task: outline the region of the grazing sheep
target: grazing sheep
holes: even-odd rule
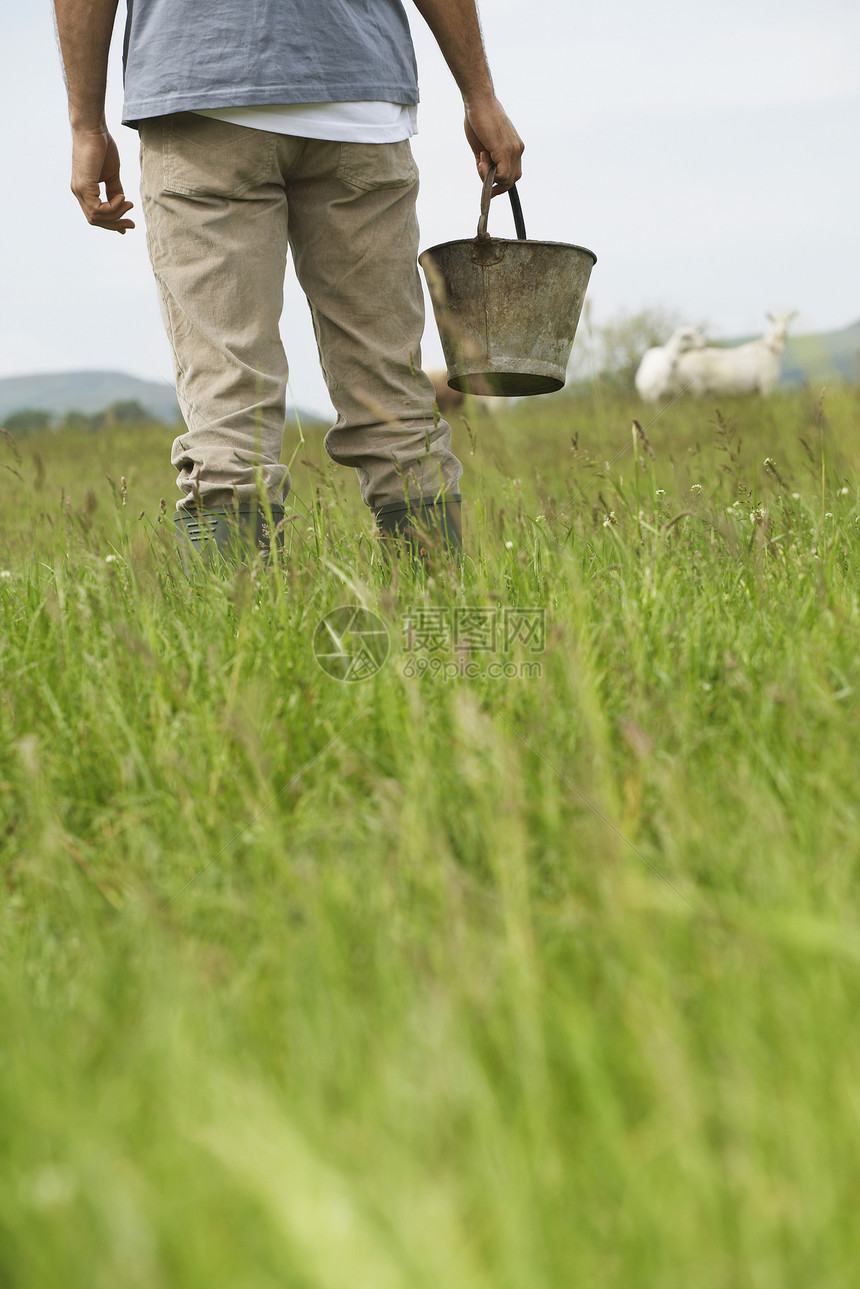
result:
[[[436,395],[435,399],[440,415],[444,416],[449,413],[455,411],[464,405],[466,395],[448,386],[446,371],[433,370],[427,373],[433,384]],[[489,394],[483,395],[476,392],[474,396],[479,398],[479,406],[486,410],[495,412],[505,405],[509,404],[512,400]]]
[[[682,385],[678,378],[678,367],[681,356],[690,351],[700,348],[705,342],[700,326],[681,326],[674,331],[664,346],[651,348],[643,355],[635,376],[636,390],[644,401],[655,403],[666,397],[673,396],[681,391]]]
[[[442,416],[462,406],[465,400],[464,394],[449,387],[447,383],[447,372],[435,370],[427,373],[432,381],[435,391],[435,401],[439,411]]]
[[[678,361],[678,376],[682,386],[698,397],[755,393],[769,395],[777,384],[789,324],[796,313],[767,314],[771,324],[761,338],[737,347],[727,348],[706,347],[684,353]]]

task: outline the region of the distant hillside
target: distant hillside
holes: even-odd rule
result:
[[[646,324],[650,322],[649,313],[659,312],[646,310],[638,315],[628,316],[594,327],[592,334],[574,349],[568,376],[568,392],[590,389],[596,373],[620,389],[633,387],[633,375],[647,345],[659,343],[656,330],[650,327],[655,337],[646,339]],[[783,389],[800,388],[809,383],[816,385],[832,382],[860,383],[860,319],[846,327],[833,331],[802,335],[789,335],[782,359],[779,387]],[[722,349],[731,349],[760,338],[766,325],[763,320],[761,332],[721,339],[709,337],[705,343]],[[681,320],[676,314],[675,319],[661,328],[664,342],[671,330]]]
[[[835,379],[853,383],[860,381],[860,320],[845,328],[831,332],[794,336],[789,335],[783,358],[779,386],[783,388],[798,388],[811,381],[817,382]],[[716,342],[721,347],[732,348],[758,338],[753,334]]]
[[[167,382],[146,381],[121,372],[76,371],[0,378],[0,425],[14,413],[38,409],[50,413],[55,421],[60,421],[67,413],[75,411],[90,416],[100,413],[118,403],[137,402],[153,419],[172,425],[181,418],[174,387]],[[325,418],[300,408],[296,412],[305,428],[321,425]],[[288,407],[287,418],[292,421],[293,409]]]
[[[809,381],[820,381],[835,377],[851,383],[860,381],[860,320],[843,329],[826,333],[794,337],[790,337],[784,354],[780,384],[784,387],[798,387]]]
[[[171,424],[177,421],[180,414],[174,389],[171,384],[147,381],[119,372],[91,372],[83,371],[0,378],[0,422],[13,413],[31,409],[41,409],[59,418],[72,410],[90,415],[97,413],[116,403],[135,400],[155,419]]]

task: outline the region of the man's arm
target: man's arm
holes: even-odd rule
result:
[[[89,222],[95,226],[123,233],[134,226],[133,220],[122,218],[133,205],[125,197],[121,181],[118,149],[107,128],[105,120],[105,97],[109,49],[119,0],[55,0],[56,23],[65,74],[73,139],[73,150],[71,187]],[[106,201],[101,199],[100,184],[105,186]]]
[[[491,161],[498,167],[492,195],[505,191],[521,177],[521,160],[524,144],[496,97],[486,57],[475,0],[413,0],[430,28],[463,96],[466,136],[475,156],[481,178],[485,177]]]

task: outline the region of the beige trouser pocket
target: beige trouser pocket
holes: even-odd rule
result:
[[[263,131],[249,129],[189,112],[171,115],[163,119],[163,161],[164,187],[166,191],[187,196],[213,195],[240,198],[252,188],[274,177],[276,136]]]
[[[352,143],[341,143],[337,172],[338,178],[349,184],[366,191],[378,191],[409,187],[417,181],[418,176],[409,141],[404,141],[387,145]]]

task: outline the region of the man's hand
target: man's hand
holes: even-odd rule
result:
[[[476,159],[478,170],[483,180],[492,161],[498,168],[492,191],[493,196],[508,190],[521,176],[521,160],[524,144],[496,97],[485,53],[475,0],[413,0],[428,24],[461,92],[465,108],[465,132]]]
[[[119,155],[116,143],[106,129],[98,130],[73,130],[72,189],[90,225],[124,234],[126,230],[135,227],[134,222],[123,217],[134,204],[126,200],[121,181]],[[106,200],[101,197],[100,184],[104,184]]]
[[[484,180],[491,163],[496,163],[497,171],[491,195],[495,196],[506,191],[520,179],[522,172],[521,160],[525,145],[496,97],[466,103],[465,133],[474,154],[480,176]]]
[[[53,0],[68,95],[73,147],[71,188],[90,224],[123,234],[135,224],[123,217],[133,205],[125,197],[121,181],[118,149],[105,124],[105,94],[108,59],[118,0]],[[103,183],[106,199],[102,201],[101,188]]]

